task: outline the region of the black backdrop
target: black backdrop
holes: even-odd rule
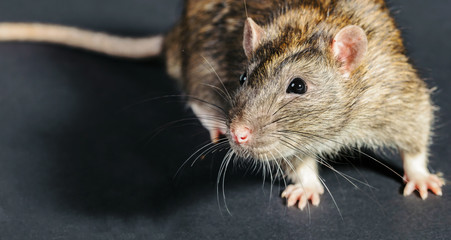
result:
[[[194,121],[163,128],[160,134],[152,135],[168,122],[194,117],[180,100],[172,98],[149,100],[159,96],[178,93],[176,85],[166,76],[161,61],[132,61],[107,57],[81,50],[45,44],[15,43],[0,43],[0,239],[305,239],[443,239],[451,237],[451,188],[445,187],[443,197],[430,196],[425,202],[416,196],[402,197],[401,182],[393,174],[362,156],[349,159],[353,164],[335,164],[339,170],[369,184],[372,188],[358,183],[358,189],[326,168],[321,172],[336,202],[326,192],[319,207],[303,211],[286,207],[278,196],[283,184],[276,181],[272,189],[268,176],[263,184],[261,174],[245,171],[246,167],[230,167],[225,182],[226,203],[231,214],[226,211],[221,185],[217,194],[216,179],[222,152],[198,161],[193,167],[187,166],[174,178],[176,171],[191,154],[209,139],[207,133]],[[451,56],[451,32],[450,1],[433,1],[391,0],[390,6],[404,33],[409,54],[430,86],[438,88],[433,100],[441,108],[430,164],[434,170],[451,174],[450,158],[451,106]],[[183,4],[178,0],[83,0],[59,1],[1,0],[0,5],[0,21],[35,21],[65,24],[126,35],[139,36],[167,31],[176,20]],[[399,158],[395,156],[378,157],[398,171],[402,168]]]

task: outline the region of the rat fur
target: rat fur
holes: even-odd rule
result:
[[[430,99],[431,92],[408,60],[400,33],[383,0],[291,0],[279,1],[257,0],[187,0],[180,22],[163,38],[159,36],[142,39],[127,39],[66,27],[53,25],[0,23],[0,40],[17,40],[54,42],[124,57],[149,57],[164,53],[168,73],[177,80],[188,97],[188,103],[204,126],[209,130],[212,141],[231,144],[229,155],[252,159],[263,164],[272,163],[292,181],[282,194],[289,206],[296,205],[302,209],[310,202],[317,206],[325,189],[318,175],[318,163],[329,166],[323,159],[344,149],[370,148],[376,151],[383,147],[398,149],[403,159],[405,188],[404,195],[409,195],[416,189],[424,200],[429,190],[438,195],[442,194],[443,179],[429,172],[427,165],[435,108]],[[294,93],[290,88],[294,83],[303,85],[306,91]],[[133,43],[142,43],[132,48]]]

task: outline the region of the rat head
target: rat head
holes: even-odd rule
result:
[[[351,113],[349,106],[352,102],[349,95],[349,86],[353,77],[353,73],[359,66],[366,52],[367,46],[367,39],[363,30],[356,26],[345,26],[329,36],[325,33],[321,34],[317,31],[292,27],[287,27],[275,34],[271,26],[263,28],[256,24],[252,19],[248,18],[245,23],[243,45],[244,50],[248,60],[248,64],[243,74],[239,79],[241,86],[234,98],[233,106],[229,112],[228,131],[229,141],[234,151],[242,157],[263,160],[271,160],[286,157],[295,154],[314,154],[325,151],[328,147],[332,148],[333,142],[326,140],[336,138],[348,122]]]

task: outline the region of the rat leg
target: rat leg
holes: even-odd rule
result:
[[[418,154],[411,154],[401,151],[403,161],[404,171],[404,180],[406,183],[404,190],[404,196],[410,195],[414,190],[418,190],[421,198],[426,199],[428,195],[428,190],[431,190],[435,195],[441,196],[442,192],[441,187],[445,184],[444,179],[440,177],[435,174],[431,174],[427,168],[427,158],[426,151],[423,151]]]
[[[205,128],[209,131],[211,140],[213,143],[217,143],[219,141],[220,137],[226,133],[226,129],[225,122],[221,117],[216,114],[215,110],[196,103],[192,103],[190,104],[189,104],[194,113],[200,121]]]
[[[309,199],[314,206],[318,206],[320,202],[320,195],[324,193],[324,189],[320,180],[318,176],[318,168],[316,159],[309,157],[303,157],[301,163],[297,165],[296,169],[291,169],[287,175],[288,178],[293,181],[294,184],[290,184],[283,192],[281,196],[287,199],[287,206],[294,206],[297,202],[299,207],[302,211],[308,203]],[[300,161],[297,157],[295,161]]]

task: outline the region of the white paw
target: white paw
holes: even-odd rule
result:
[[[287,199],[287,206],[291,207],[298,203],[298,208],[302,210],[306,207],[309,199],[314,206],[318,206],[320,202],[320,195],[324,193],[324,187],[319,183],[314,183],[312,184],[290,184],[283,192],[281,196]]]
[[[441,187],[445,184],[444,179],[434,174],[425,173],[417,174],[409,174],[409,176],[405,175],[404,179],[406,183],[404,190],[404,196],[410,195],[414,190],[418,190],[421,198],[426,199],[428,195],[428,190],[431,190],[435,195],[441,196],[442,192]]]

